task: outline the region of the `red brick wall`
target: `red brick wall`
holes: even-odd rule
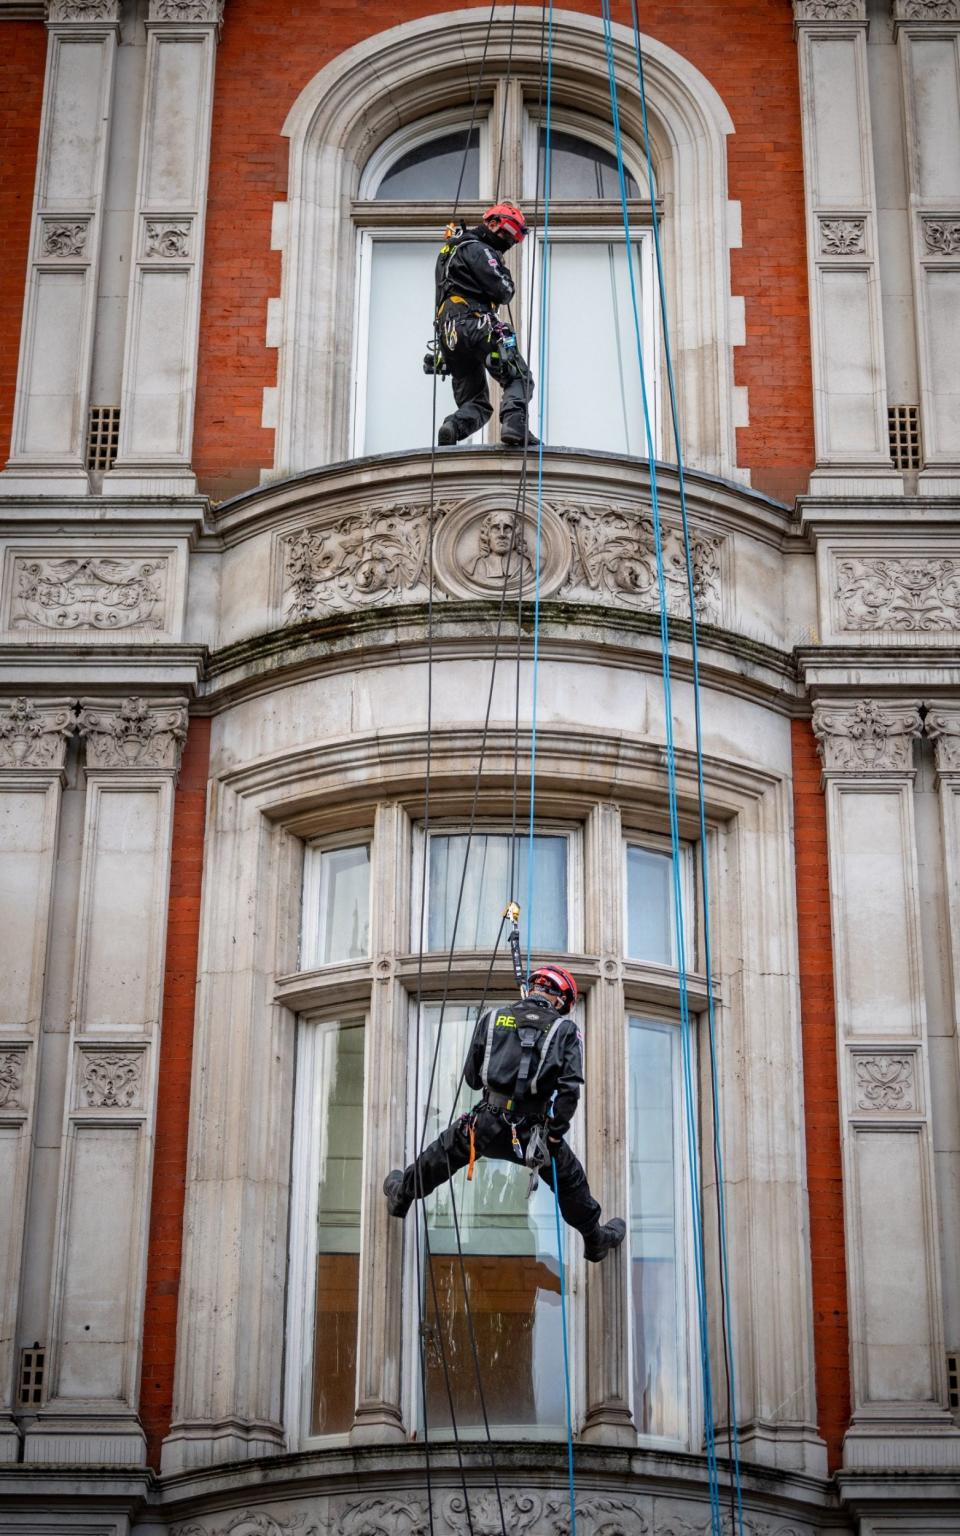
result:
[[[2,280],[0,284],[0,467],[9,455],[36,164],[46,49],[46,34],[42,23],[24,21],[0,23],[0,220],[4,241]]]
[[[842,1440],[850,1418],[850,1383],[843,1199],[826,816],[815,737],[808,721],[793,721],[792,730],[799,951],[805,1097],[807,1166],[811,1238],[815,1358],[819,1431],[827,1444],[831,1472],[841,1464]]]
[[[191,721],[174,802],[173,838],[159,1069],[159,1086],[147,1270],[140,1417],[147,1436],[149,1464],[158,1470],[161,1442],[169,1429],[172,1403],[185,1184],[202,873],[209,757],[210,720],[196,718]]]
[[[264,347],[267,299],[280,293],[280,255],[269,249],[272,202],[287,195],[287,143],[279,133],[290,106],[306,83],[338,53],[377,32],[418,16],[460,7],[461,0],[369,0],[363,6],[325,3],[290,5],[288,0],[230,0],[217,64],[194,460],[203,487],[220,497],[255,484],[272,459],[273,432],[261,428],[262,388],[276,383],[277,353]],[[798,72],[789,0],[739,0],[735,7],[692,0],[641,0],[641,27],[691,60],[719,90],[736,126],[729,144],[729,195],[742,203],[743,248],[732,255],[732,291],[745,297],[747,345],[734,353],[736,382],[749,387],[750,426],[738,430],[739,463],[751,469],[755,487],[788,499],[805,486],[813,459],[812,411]],[[630,10],[625,0],[613,0],[614,20],[630,25]],[[565,0],[569,7],[597,15],[593,0]],[[487,0],[466,0],[487,14]]]

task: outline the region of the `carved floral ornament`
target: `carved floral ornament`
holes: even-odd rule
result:
[[[915,1073],[916,1063],[914,1052],[898,1054],[859,1055],[855,1058],[856,1104],[858,1110],[912,1110],[916,1109],[915,1094]]]
[[[46,219],[42,221],[41,257],[58,260],[85,257],[87,240],[90,226],[88,220]]]
[[[100,1053],[84,1052],[80,1071],[80,1090],[89,1108],[131,1108],[138,1104],[141,1098],[144,1058],[141,1052],[104,1051]]]
[[[429,507],[421,505],[394,505],[354,514],[286,537],[282,544],[282,606],[286,622],[293,623],[381,604],[425,602],[428,593]],[[633,508],[586,504],[544,505],[540,545],[540,596],[654,612],[660,611],[653,523],[648,513]],[[535,519],[528,514],[518,527],[513,506],[484,502],[440,506],[435,513],[433,549],[438,598],[495,599],[506,589],[508,596],[534,591],[537,538]],[[721,540],[695,531],[690,535],[693,588],[698,618],[705,623],[721,621]],[[662,553],[668,608],[672,615],[689,616],[687,565],[680,528],[662,522]]]
[[[150,0],[149,13],[149,21],[161,21],[205,23],[215,23],[220,26],[223,20],[225,0]]]
[[[893,13],[896,22],[922,21],[960,21],[960,0],[894,0]]]
[[[916,707],[882,704],[872,699],[865,699],[848,708],[816,705],[813,714],[813,729],[818,741],[818,750],[826,770],[852,771],[867,775],[878,772],[908,772],[913,766],[913,740],[922,733],[922,719]]]
[[[460,1536],[469,1528],[475,1536],[500,1536],[505,1526],[514,1536],[568,1536],[571,1524],[567,1491],[535,1493],[502,1492],[503,1519],[493,1489],[474,1489],[469,1491],[470,1519],[468,1527],[463,1492],[443,1492],[433,1499],[432,1515],[423,1496],[377,1494],[343,1505],[330,1501],[323,1513],[239,1511],[227,1517],[208,1517],[212,1523],[197,1521],[173,1527],[172,1536]],[[575,1496],[576,1529],[584,1536],[710,1536],[713,1522],[684,1504],[685,1514],[659,1496],[652,1525],[642,1502],[627,1495],[590,1492]],[[735,1536],[740,1526],[750,1536],[803,1536],[807,1527],[748,1514],[741,1520],[724,1511],[722,1523],[723,1536]]]
[[[21,1050],[0,1050],[0,1110],[17,1110],[24,1108],[21,1097],[25,1068],[25,1052]]]
[[[68,740],[77,734],[85,745],[87,768],[126,768],[177,769],[187,726],[187,705],[178,701],[149,702],[135,696],[122,701],[78,701],[37,702],[21,697],[0,704],[0,769],[63,769]]]
[[[865,254],[866,220],[862,217],[831,217],[819,219],[820,246],[821,254],[828,255]]]
[[[13,589],[9,624],[14,628],[36,625],[51,632],[91,629],[99,632],[134,628],[163,629],[169,566],[167,558],[147,560],[136,558],[17,558],[14,562]]]
[[[794,17],[796,22],[853,22],[866,21],[866,0],[794,0]]]
[[[76,714],[73,702],[35,705],[25,697],[19,697],[7,704],[0,704],[0,768],[24,769],[29,768],[59,769],[63,767],[67,743],[76,730]]]
[[[924,244],[927,254],[935,256],[952,256],[960,253],[960,217],[927,216],[921,219],[921,228]],[[960,9],[957,17],[960,19]]]
[[[46,21],[53,23],[80,22],[119,22],[119,0],[47,0]]]
[[[960,557],[850,557],[837,560],[833,595],[838,609],[838,626],[841,630],[857,632],[881,630],[912,633],[925,633],[960,630]]]

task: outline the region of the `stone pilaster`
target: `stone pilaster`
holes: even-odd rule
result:
[[[190,467],[196,384],[200,294],[216,50],[225,0],[150,0],[147,28],[146,78],[140,146],[129,301],[123,370],[119,448],[115,468],[104,476],[104,494],[191,493],[197,484]]]
[[[852,1417],[844,1442],[844,1468],[877,1470],[960,1467],[960,1435],[946,1410],[938,1228],[931,1129],[925,988],[922,964],[914,803],[913,741],[921,732],[921,717],[912,705],[867,699],[816,705],[813,722],[823,762],[827,802],[849,1293]]]
[[[47,9],[48,47],[28,271],[10,457],[0,485],[6,493],[85,494],[89,487],[85,450],[110,119],[119,24],[119,0],[50,0]]]
[[[960,0],[894,0],[893,9],[903,97],[916,330],[921,394],[921,426],[924,466],[917,481],[921,495],[960,494],[960,380],[956,364],[960,342]]]
[[[148,701],[83,700],[76,725],[86,750],[86,801],[61,1158],[48,1335],[47,1398],[25,1435],[24,1460],[69,1463],[143,1463],[145,1446],[138,1415],[142,1325],[174,783],[186,727],[186,707],[179,699]]]
[[[814,383],[814,413],[817,465],[810,488],[826,494],[898,494],[903,478],[892,469],[889,447],[877,231],[877,210],[866,55],[867,23],[865,0],[794,0],[801,87]]]

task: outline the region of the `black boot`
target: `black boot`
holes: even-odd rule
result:
[[[528,447],[536,447],[540,446],[540,440],[527,428],[512,425],[501,427],[501,441],[504,446],[524,447],[525,443]]]
[[[406,1216],[411,1203],[410,1199],[402,1194],[403,1174],[400,1169],[394,1169],[387,1174],[383,1183],[383,1191],[387,1198],[389,1215],[402,1219]]]
[[[460,439],[460,435],[452,418],[446,418],[438,430],[437,439],[438,445],[443,446],[455,445]]]
[[[624,1239],[626,1231],[625,1222],[620,1218],[614,1218],[605,1225],[598,1225],[589,1232],[584,1234],[584,1255],[588,1262],[599,1263],[608,1252],[618,1248]]]

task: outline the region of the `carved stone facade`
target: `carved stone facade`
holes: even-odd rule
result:
[[[896,20],[902,22],[960,22],[960,0],[894,0],[893,13]]]
[[[926,251],[932,256],[953,256],[960,253],[960,217],[945,218],[938,216],[927,216],[921,219],[921,230]]]
[[[34,626],[58,632],[88,629],[99,632],[118,631],[139,627],[155,630],[165,627],[169,572],[169,560],[85,556],[72,558],[13,557],[9,623],[13,629]]]
[[[22,1096],[26,1056],[24,1050],[9,1050],[0,1045],[0,1110],[16,1111],[24,1107]]]
[[[80,1059],[80,1104],[93,1109],[114,1108],[127,1109],[141,1106],[142,1100],[144,1058],[140,1052],[83,1050]]]
[[[839,629],[852,632],[879,631],[918,633],[960,630],[960,558],[921,558],[878,556],[840,558],[836,562],[834,597],[837,607]]]
[[[76,713],[71,705],[35,705],[23,696],[4,707],[0,706],[0,768],[60,768],[63,764],[68,740],[76,731]]]
[[[58,219],[46,219],[42,221],[41,254],[42,258],[62,259],[85,258],[90,225],[88,220],[65,221]]]
[[[849,255],[864,254],[866,247],[866,220],[861,217],[847,217],[843,218],[820,218],[819,223],[821,253],[825,255]]]
[[[794,17],[797,22],[845,22],[866,20],[866,0],[794,0]]]
[[[189,220],[165,220],[145,219],[144,224],[144,257],[149,258],[159,258],[163,260],[189,259],[192,254],[190,242],[193,223]]]
[[[47,20],[52,23],[77,22],[119,22],[119,0],[47,0]]]
[[[865,774],[908,771],[913,765],[913,740],[921,734],[922,724],[917,708],[882,704],[867,698],[849,709],[828,708],[818,703],[814,709],[813,728],[818,741],[818,749],[826,770],[852,771]]]
[[[855,1054],[856,1092],[856,1108],[861,1111],[876,1110],[896,1110],[911,1111],[917,1109],[915,1084],[916,1056],[913,1052],[875,1055]]]
[[[175,22],[214,23],[221,24],[223,20],[225,0],[150,0],[149,16],[151,21],[170,21]]]
[[[145,698],[130,697],[117,707],[94,700],[82,700],[77,725],[78,733],[86,744],[88,766],[95,768],[141,768],[176,769],[186,735],[187,709],[185,704],[152,706]]]

